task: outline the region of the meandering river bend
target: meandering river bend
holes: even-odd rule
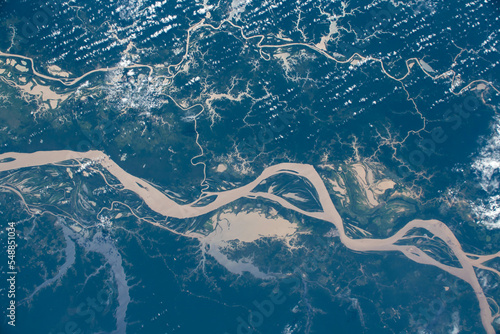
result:
[[[267,168],[253,181],[244,186],[235,189],[214,193],[204,193],[208,195],[216,195],[216,199],[210,203],[203,206],[198,206],[193,203],[182,205],[177,203],[149,183],[126,172],[105,154],[99,151],[78,152],[61,150],[63,151],[43,151],[31,153],[6,153],[0,155],[0,172],[57,163],[63,161],[89,159],[99,164],[120,181],[124,188],[137,194],[152,210],[166,217],[185,218],[196,217],[216,210],[240,198],[264,198],[277,203],[286,208],[307,216],[325,221],[335,225],[343,244],[351,250],[366,252],[398,251],[402,253],[409,259],[418,263],[435,266],[465,281],[472,287],[479,304],[481,321],[488,334],[496,334],[492,324],[499,315],[498,311],[494,316],[473,267],[489,270],[500,275],[497,270],[484,266],[484,262],[500,256],[499,252],[493,255],[483,256],[468,254],[463,251],[460,243],[452,232],[443,222],[436,220],[413,220],[392,236],[385,239],[376,239],[368,238],[354,239],[346,235],[342,219],[332,201],[325,185],[320,176],[312,165],[292,163],[282,163]],[[317,192],[323,211],[319,212],[309,212],[295,206],[282,197],[266,192],[254,192],[253,189],[263,181],[273,176],[282,173],[291,174],[305,178],[311,182]],[[416,228],[425,229],[444,241],[456,257],[460,263],[461,267],[454,267],[439,262],[431,257],[415,245],[402,245],[397,243],[402,240],[407,239],[406,234],[411,230]],[[190,233],[186,237],[197,237],[195,233]],[[159,224],[154,224],[160,227],[165,227]]]

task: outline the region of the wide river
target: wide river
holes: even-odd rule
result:
[[[120,167],[105,154],[99,151],[78,152],[61,150],[63,151],[43,151],[31,153],[7,153],[0,155],[0,172],[61,162],[68,160],[76,160],[89,159],[98,163],[121,182],[124,188],[137,194],[152,210],[166,217],[185,218],[190,218],[202,215],[218,209],[240,198],[264,198],[278,203],[284,207],[304,215],[332,223],[338,229],[340,238],[344,245],[350,249],[362,252],[399,251],[412,261],[437,267],[467,282],[473,288],[479,304],[482,323],[488,334],[496,334],[492,324],[499,313],[493,315],[487,299],[478,281],[474,267],[492,271],[500,276],[497,270],[484,266],[484,262],[500,256],[500,253],[483,256],[465,253],[456,237],[445,224],[437,220],[413,220],[392,236],[385,239],[373,239],[369,238],[353,239],[346,235],[342,219],[332,201],[326,187],[321,178],[313,166],[305,164],[287,163],[278,164],[267,168],[253,181],[243,187],[216,193],[207,193],[207,195],[217,195],[216,199],[205,206],[194,206],[196,202],[183,205],[178,204],[146,181],[129,174]],[[316,189],[323,212],[309,212],[296,207],[285,199],[271,193],[257,192],[252,191],[257,185],[268,178],[281,173],[296,175],[308,179]],[[460,263],[461,267],[448,266],[435,260],[415,245],[398,245],[397,242],[409,238],[404,236],[411,230],[416,228],[425,229],[443,240],[451,250]],[[196,237],[195,233],[187,236]],[[161,227],[165,226],[154,224]]]

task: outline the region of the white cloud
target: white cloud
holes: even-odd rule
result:
[[[491,229],[495,228],[500,228],[500,117],[496,117],[491,137],[487,140],[486,144],[480,151],[472,166],[477,175],[480,179],[480,186],[490,196],[485,200],[480,200],[473,204],[473,211],[477,214],[480,219],[480,223]]]

